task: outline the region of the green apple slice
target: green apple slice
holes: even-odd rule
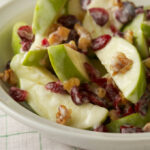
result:
[[[135,40],[135,45],[137,48],[140,54],[143,59],[148,57],[149,55],[148,49],[145,37],[143,32],[141,28],[141,26],[145,19],[145,14],[139,14],[139,15],[135,17],[135,18],[130,24],[125,27],[124,31],[128,31],[129,30],[133,31]]]
[[[27,52],[24,56],[23,61],[22,59],[22,64],[26,66],[39,66],[46,67],[46,68],[50,66],[50,63],[47,50],[34,50]]]
[[[145,37],[149,38],[150,36],[150,21],[145,21],[141,24],[141,28],[145,36]]]
[[[105,67],[108,72],[112,77],[118,87],[122,92],[126,99],[132,102],[132,103],[136,103],[140,98],[143,94],[145,90],[146,86],[145,71],[140,57],[138,53],[136,48],[131,44],[125,40],[121,38],[117,37],[113,37],[109,43],[102,49],[96,52],[96,56],[97,55],[99,59]],[[132,60],[133,62],[133,64],[130,70],[123,74],[119,74],[113,75],[113,69],[112,71],[111,66],[113,63],[114,59],[117,55],[119,52],[124,53],[128,59]]]
[[[76,16],[80,21],[84,16],[85,12],[84,11],[81,7],[80,0],[69,0],[67,10],[68,10],[68,14],[69,14]]]
[[[44,68],[42,67],[27,67],[22,65],[21,63],[23,56],[24,55],[20,54],[15,56],[12,60],[11,65],[12,70],[15,72],[20,81],[20,88],[27,91],[28,92],[27,103],[31,106],[33,110],[41,116],[45,118],[49,119],[52,121],[56,121],[56,114],[58,111],[58,107],[61,105],[65,105],[67,108],[72,110],[71,118],[67,125],[78,128],[87,129],[87,128],[91,128],[96,125],[100,125],[104,122],[107,117],[108,113],[108,110],[102,107],[97,106],[89,103],[90,104],[86,104],[79,106],[75,105],[72,101],[70,96],[69,95],[65,95],[53,93],[45,89],[45,85],[49,82],[53,82],[58,80],[57,78]]]
[[[62,44],[63,45],[52,46],[48,48],[48,50],[50,61],[55,72],[60,80],[63,81],[69,80],[70,78],[75,77],[79,78],[81,81],[85,82],[89,81],[89,78],[84,67],[84,63],[89,61],[88,60],[87,57],[83,54],[80,53],[75,50],[71,49],[71,48],[66,46]]]
[[[14,54],[16,54],[20,53],[21,47],[21,40],[17,32],[20,27],[28,24],[25,23],[23,22],[19,22],[15,24],[13,28],[12,35],[12,46]]]
[[[68,0],[38,0],[36,6],[34,13],[33,24],[33,31],[35,34],[39,34],[44,35],[48,32],[49,28],[59,15],[61,12],[67,1]]]
[[[113,132],[117,133],[118,132],[119,134],[120,130],[120,127],[124,125],[131,125],[136,127],[140,127],[140,128],[144,127],[145,124],[150,121],[150,108],[148,112],[146,115],[147,116],[143,116],[137,113],[132,114],[117,120],[111,122],[107,125],[106,126],[109,131],[109,132]]]

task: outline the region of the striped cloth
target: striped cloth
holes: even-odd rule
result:
[[[26,126],[19,122],[15,120],[9,116],[5,113],[1,111],[0,112],[0,150],[79,150],[79,149],[71,147],[58,143],[55,142],[48,139],[39,133],[35,130]]]

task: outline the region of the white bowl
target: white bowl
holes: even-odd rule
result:
[[[94,150],[128,150],[135,150],[133,149],[140,150],[150,150],[150,133],[128,134],[118,134],[104,133],[100,133],[89,131],[82,130],[69,127],[60,125],[45,119],[31,112],[14,101],[10,97],[7,93],[7,90],[4,85],[0,82],[0,108],[2,109],[17,120],[36,129],[40,132],[44,133],[48,137],[55,140],[68,145]],[[13,24],[17,21],[26,21],[30,23],[32,19],[32,14],[34,6],[36,1],[34,0],[3,0],[0,4],[0,61],[0,70],[2,70],[8,60],[12,57],[11,44],[11,31]],[[140,4],[150,5],[150,0],[137,0],[136,3]]]

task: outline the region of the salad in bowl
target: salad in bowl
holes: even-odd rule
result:
[[[12,50],[14,55],[8,64],[4,72],[0,73],[0,77],[9,87],[9,94],[15,101],[27,103],[32,109],[36,113],[40,116],[60,124],[82,129],[98,132],[129,133],[150,132],[150,89],[149,85],[150,81],[150,59],[149,55],[150,39],[150,11],[149,7],[139,6],[130,1],[112,0],[37,0],[32,25],[30,25],[25,22],[18,22],[14,25],[12,33]]]

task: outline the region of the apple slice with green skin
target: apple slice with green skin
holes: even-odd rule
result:
[[[55,72],[60,80],[63,81],[69,80],[70,78],[75,77],[79,78],[80,80],[84,82],[88,82],[89,80],[88,74],[87,73],[84,67],[84,63],[87,62],[89,62],[88,58],[83,54],[78,52],[77,51],[72,49],[69,47],[62,44],[63,45],[52,46],[48,48],[48,50],[50,61]]]
[[[36,35],[37,34],[45,35],[48,31],[51,25],[52,25],[63,9],[67,1],[68,0],[38,0],[36,6],[34,13],[33,24],[33,31]]]
[[[18,54],[12,59],[11,64],[11,68],[15,73],[19,79],[20,81],[20,88],[27,91],[28,93],[27,102],[32,108],[36,113],[43,117],[55,122],[56,120],[56,113],[58,112],[58,108],[61,104],[72,110],[71,117],[70,121],[66,124],[73,127],[80,128],[84,129],[91,128],[96,125],[96,126],[100,125],[104,122],[107,117],[108,113],[108,110],[102,107],[97,106],[89,103],[88,104],[84,104],[80,106],[75,105],[72,101],[70,96],[66,94],[67,95],[53,93],[45,89],[45,85],[49,82],[54,82],[58,80],[55,76],[50,73],[49,71],[42,67],[27,67],[22,65],[21,63],[23,56],[22,54]]]
[[[25,54],[22,61],[22,64],[26,66],[39,66],[46,67],[46,68],[50,66],[50,63],[47,50],[31,50]]]
[[[145,21],[141,24],[141,28],[146,38],[149,38],[150,36],[150,21]]]
[[[141,26],[145,19],[145,14],[139,14],[139,15],[135,17],[135,18],[130,24],[125,27],[123,31],[124,31],[124,32],[129,30],[133,31],[134,37],[135,46],[136,46],[140,54],[143,59],[148,57],[149,55],[148,47],[146,41],[144,34],[141,28]]]
[[[20,27],[28,24],[25,23],[23,22],[19,22],[15,24],[13,28],[12,35],[12,46],[14,54],[16,54],[20,53],[21,47],[21,40],[17,32]]]
[[[102,49],[98,51],[96,51],[96,54],[99,59],[113,79],[118,87],[122,92],[125,98],[133,103],[136,103],[144,93],[146,86],[145,70],[140,57],[136,48],[131,44],[125,40],[121,38],[117,37],[113,37],[106,46]],[[115,75],[112,74],[114,73],[111,67],[113,65],[114,61],[119,53],[123,53],[128,59],[132,60],[133,63],[131,67],[128,71],[123,74],[119,73]]]
[[[113,132],[117,133],[118,132],[119,134],[120,130],[120,127],[124,125],[129,125],[141,128],[145,126],[144,125],[148,122],[150,122],[150,108],[148,112],[145,116],[140,115],[139,113],[135,113],[119,119],[111,122],[108,124],[106,126],[109,132]]]

